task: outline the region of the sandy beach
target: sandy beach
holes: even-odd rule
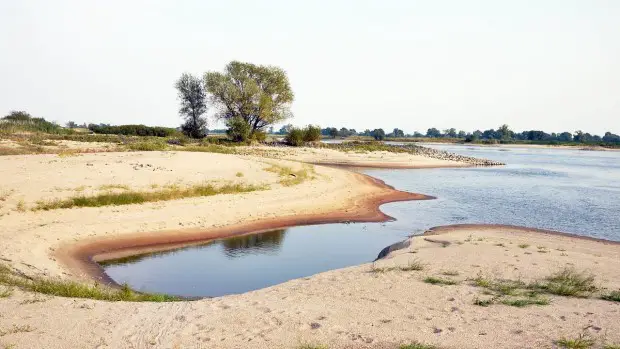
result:
[[[475,299],[488,297],[484,287],[474,284],[473,279],[538,281],[566,267],[591,273],[600,292],[620,289],[620,244],[518,227],[473,225],[441,227],[412,238],[377,263],[330,271],[248,293],[201,300],[166,303],[111,302],[48,296],[14,289],[11,295],[0,299],[0,345],[17,348],[297,348],[305,344],[324,345],[330,348],[396,348],[400,345],[417,341],[449,348],[553,348],[556,340],[585,334],[600,343],[620,343],[620,303],[596,299],[544,295],[549,304],[518,308],[499,303],[486,306],[474,305]],[[78,156],[38,155],[0,157],[1,192],[0,211],[0,262],[25,275],[92,282],[105,276],[91,260],[130,255],[137,251],[167,249],[207,239],[300,224],[349,221],[381,221],[388,218],[377,208],[383,203],[402,200],[430,199],[424,195],[401,192],[367,176],[337,168],[309,165],[302,162],[356,165],[383,164],[413,168],[465,166],[458,163],[400,154],[356,154],[303,148],[284,155],[233,155],[181,152],[138,152],[82,154]],[[182,187],[198,183],[226,184],[231,183],[264,186],[265,190],[131,205],[31,211],[41,201],[127,189],[153,191],[168,186]],[[275,165],[295,171],[309,170],[309,178],[295,185],[284,185],[280,174],[265,170]],[[424,282],[432,277],[452,280],[455,285],[440,285]],[[421,265],[421,270],[407,270],[414,263]]]

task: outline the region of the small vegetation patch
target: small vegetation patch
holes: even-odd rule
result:
[[[107,185],[103,185],[99,186],[99,190],[130,190],[129,186],[125,185],[117,184],[109,184]],[[77,189],[76,189],[78,191],[82,191]]]
[[[22,333],[27,332],[31,332],[35,329],[28,325],[23,325],[17,326],[19,325],[13,325],[11,328],[6,330],[0,329],[0,337],[4,336],[8,334]]]
[[[519,307],[524,307],[530,305],[548,305],[550,301],[546,298],[541,298],[537,297],[533,296],[535,297],[523,298],[512,298],[504,299],[500,302],[505,305]]]
[[[392,271],[420,271],[424,269],[426,265],[416,258],[409,261],[407,265],[396,266],[386,267],[377,267],[374,262],[371,266],[371,272],[376,273],[382,273]]]
[[[327,345],[315,344],[302,344],[298,346],[297,349],[328,349],[328,347]]]
[[[404,344],[399,347],[399,349],[438,349],[437,347],[433,345],[425,344],[418,342],[413,342],[409,344]]]
[[[0,264],[0,284],[7,286],[14,286],[29,291],[45,294],[63,297],[86,298],[99,300],[116,301],[130,301],[139,302],[143,301],[156,302],[164,302],[180,300],[180,298],[167,295],[139,293],[133,291],[127,285],[123,285],[120,289],[109,288],[98,284],[90,285],[83,284],[71,281],[36,278],[26,278],[13,272],[6,266]]]
[[[584,349],[591,348],[596,342],[586,334],[580,334],[577,338],[571,339],[563,338],[555,342],[559,348],[574,349]]]
[[[524,249],[529,247],[531,245],[527,244],[519,244],[518,246],[519,248],[523,248]]]
[[[276,173],[280,177],[279,183],[284,186],[292,186],[300,184],[307,180],[312,180],[316,179],[316,173],[314,167],[311,165],[304,164],[300,170],[294,171],[289,167],[272,164],[270,167],[263,169],[268,172]]]
[[[546,278],[543,281],[530,286],[530,288],[539,289],[551,294],[564,296],[587,297],[597,289],[594,283],[594,276],[583,272],[578,272],[571,268],[566,268]]]
[[[611,301],[620,302],[620,290],[616,290],[618,291],[613,291],[607,294],[602,295],[601,298],[605,300]]]
[[[434,277],[430,276],[432,277],[426,277],[423,281],[430,284],[437,285],[455,285],[459,283],[457,281],[445,278]]]
[[[64,209],[76,207],[97,207],[115,205],[126,205],[179,199],[186,198],[210,196],[220,194],[242,193],[268,189],[264,186],[237,184],[229,184],[217,187],[210,184],[203,184],[201,185],[194,185],[187,188],[169,187],[155,191],[133,191],[129,190],[121,193],[106,193],[90,196],[81,195],[63,199],[47,201],[39,201],[33,210],[41,210]]]
[[[0,289],[0,298],[7,298],[11,296],[13,292],[11,288],[7,287],[3,289]]]

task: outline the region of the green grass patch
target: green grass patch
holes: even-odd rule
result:
[[[437,347],[433,345],[425,344],[418,342],[411,342],[413,343],[400,345],[399,349],[438,349]]]
[[[441,274],[447,276],[457,276],[461,274],[457,271],[452,270],[448,270],[446,271],[442,271]]]
[[[530,305],[548,305],[550,301],[546,298],[531,297],[529,298],[510,298],[501,300],[501,303],[505,305],[519,307],[524,307]]]
[[[297,349],[328,349],[328,347],[327,345],[313,344],[302,344],[298,346]]]
[[[581,334],[577,338],[571,339],[563,338],[555,342],[559,348],[574,349],[584,349],[591,348],[595,343],[595,341],[585,334]]]
[[[602,295],[601,298],[605,300],[611,301],[620,302],[620,290],[616,290],[618,291],[613,291],[607,294]]]
[[[187,188],[181,188],[174,186],[155,191],[134,191],[130,190],[119,193],[114,193],[110,192],[91,196],[80,195],[64,199],[45,201],[39,201],[33,210],[41,210],[64,209],[76,207],[97,207],[115,205],[123,205],[138,204],[150,202],[173,200],[185,198],[209,196],[223,194],[243,193],[269,189],[265,186],[237,184],[229,184],[217,187],[210,184],[203,184],[201,185],[194,185]]]
[[[7,298],[11,296],[13,292],[11,288],[7,287],[5,289],[1,290],[0,291],[0,298]]]
[[[519,244],[518,246],[519,248],[523,248],[524,249],[529,247],[531,245],[527,244]]]
[[[530,288],[539,289],[548,293],[562,296],[587,297],[593,292],[597,290],[596,286],[594,284],[594,276],[583,272],[578,272],[571,268],[566,268],[553,274],[541,281],[530,286]]]
[[[84,298],[111,301],[129,301],[140,302],[144,301],[153,302],[166,302],[180,300],[180,298],[172,296],[160,294],[155,294],[139,293],[132,290],[125,284],[119,289],[107,287],[98,284],[88,285],[72,281],[37,278],[26,278],[13,272],[6,266],[0,264],[0,284],[7,286],[14,286],[28,291],[63,297]]]
[[[458,284],[458,282],[454,280],[444,278],[434,277],[430,276],[432,277],[426,277],[423,281],[430,284],[437,285],[454,285]]]

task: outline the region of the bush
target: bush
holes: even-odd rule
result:
[[[256,130],[251,136],[251,140],[263,143],[266,140],[267,134],[263,131]]]
[[[94,133],[101,134],[112,134],[134,136],[145,136],[168,137],[180,134],[176,129],[156,126],[154,127],[142,125],[122,125],[114,126],[102,124],[97,125],[95,124],[89,124],[88,129]]]
[[[244,142],[248,141],[251,133],[250,126],[243,118],[239,117],[234,117],[236,118],[229,119],[226,124],[228,128],[226,132],[227,136],[233,141],[238,142]]]
[[[371,132],[371,136],[376,140],[380,141],[384,140],[386,136],[384,130],[382,129],[376,129],[372,131]]]
[[[301,129],[294,127],[292,127],[286,136],[285,139],[286,143],[292,146],[299,146],[303,145],[304,141],[304,131]]]
[[[303,138],[304,142],[315,142],[320,140],[321,136],[321,127],[317,126],[308,125],[303,131]]]

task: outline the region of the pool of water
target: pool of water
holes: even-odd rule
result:
[[[464,223],[492,223],[521,225],[562,231],[612,240],[620,240],[620,152],[611,152],[525,148],[509,148],[448,145],[428,145],[435,148],[470,156],[481,157],[508,163],[503,167],[482,168],[399,170],[367,170],[367,174],[381,179],[398,189],[436,196],[437,200],[404,202],[382,205],[381,210],[397,220],[383,223],[330,224],[298,227],[215,241],[208,244],[109,262],[104,267],[107,274],[118,283],[127,283],[133,288],[144,291],[166,293],[190,297],[213,296],[241,293],[274,285],[288,280],[312,275],[323,271],[350,266],[372,261],[384,247],[404,239],[411,234],[418,234],[433,226]]]

